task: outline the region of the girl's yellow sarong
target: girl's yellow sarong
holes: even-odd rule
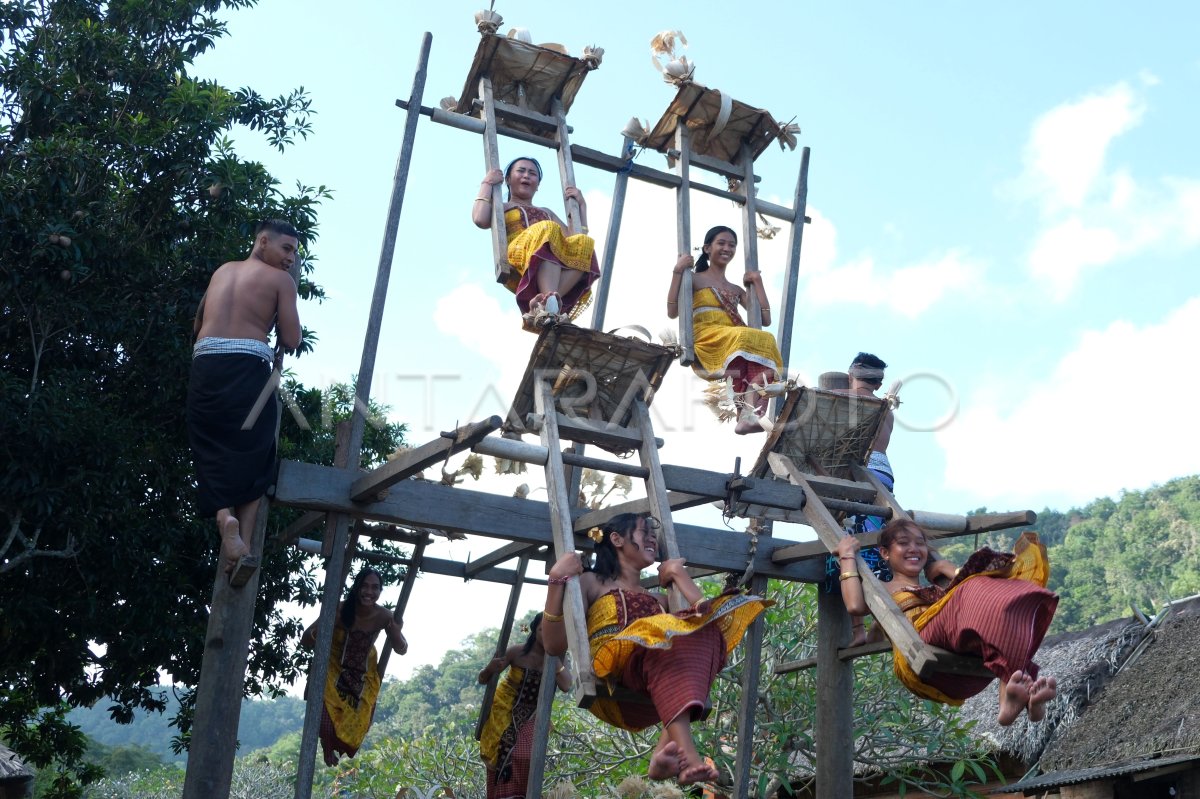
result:
[[[567,268],[586,273],[584,278],[561,299],[564,312],[574,320],[590,303],[590,285],[600,274],[594,251],[595,244],[593,239],[583,233],[566,237],[561,226],[542,209],[535,207],[514,207],[505,212],[506,233],[508,242],[507,258],[517,274],[511,275],[504,285],[516,295],[521,312],[528,312],[531,299],[538,294],[537,271],[541,263],[548,260]]]

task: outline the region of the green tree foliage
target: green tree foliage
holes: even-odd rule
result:
[[[1146,612],[1158,608],[1167,601],[1200,593],[1200,476],[1180,478],[1148,490],[1123,492],[1118,500],[1098,499],[1073,515],[1074,522],[1061,545],[1050,552],[1052,568],[1051,587],[1061,595],[1052,631],[1075,630],[1129,615],[1131,604]]]
[[[236,126],[255,131],[280,149],[309,131],[310,104],[302,88],[271,100],[248,88],[233,90],[191,75],[192,62],[226,32],[218,12],[253,5],[253,0],[8,0],[0,5],[0,734],[33,766],[79,763],[84,743],[57,708],[107,700],[114,719],[127,720],[135,708],[162,709],[165,699],[155,687],[163,671],[180,684],[196,684],[216,552],[212,523],[194,518],[194,484],[183,419],[193,312],[212,272],[224,261],[246,254],[254,221],[275,216],[291,219],[308,248],[316,234],[316,204],[329,195],[323,187],[283,192],[261,164],[239,159],[226,135]],[[247,688],[252,694],[296,675],[295,625],[277,610],[285,600],[313,601],[314,586],[301,554],[276,549],[265,556]],[[299,290],[304,299],[323,296],[305,273]]]
[[[362,754],[338,767],[334,783],[354,795],[373,795],[398,785],[427,791],[439,785],[452,788],[456,795],[482,796],[484,773],[474,736],[482,690],[474,678],[494,652],[496,631],[484,631],[465,640],[463,649],[447,653],[438,669],[421,668],[407,681],[386,683],[377,706],[376,719]],[[923,790],[942,795],[969,795],[994,767],[955,709],[916,699],[894,679],[889,655],[856,661],[856,759],[866,776],[902,783],[911,791]],[[764,796],[782,786],[800,786],[812,780],[815,757],[815,672],[775,676],[774,664],[808,656],[816,639],[814,587],[773,582],[769,593],[779,603],[768,611],[757,709],[752,782]],[[657,728],[636,735],[609,727],[575,706],[571,698],[559,693],[553,711],[545,783],[548,787],[565,779],[584,797],[613,797],[620,784],[643,774],[658,736]],[[740,702],[743,649],[739,647],[714,687],[709,720],[694,727],[700,750],[713,757],[725,780],[732,782],[733,750]],[[704,584],[710,594],[721,589],[718,582]]]

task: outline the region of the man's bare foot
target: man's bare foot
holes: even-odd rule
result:
[[[1002,726],[1010,726],[1020,714],[1029,704],[1033,682],[1032,677],[1019,670],[1012,673],[1007,683],[1001,682],[1000,689],[998,723]]]
[[[1057,696],[1057,688],[1056,679],[1052,676],[1040,676],[1033,684],[1027,709],[1028,716],[1031,722],[1039,722],[1044,719],[1046,711],[1046,704]]]
[[[706,760],[703,760],[698,763],[693,765],[686,765],[679,774],[678,781],[679,785],[689,785],[701,782],[712,782],[717,780],[720,776],[718,770],[710,763]]]
[[[665,745],[655,750],[650,759],[647,775],[651,780],[665,780],[679,775],[683,765],[679,745],[673,741],[668,741]]]
[[[224,572],[232,573],[239,560],[250,554],[249,548],[241,538],[239,524],[237,518],[231,514],[220,524],[221,548],[221,554],[224,559]]]

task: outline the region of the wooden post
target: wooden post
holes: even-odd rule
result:
[[[827,593],[818,586],[817,723],[814,737],[816,742],[816,795],[825,799],[850,799],[853,795],[854,733],[853,714],[853,665],[838,658],[838,651],[849,639],[850,620],[839,593]]]
[[[511,587],[507,605],[495,651],[495,657],[503,657],[508,648],[515,619],[515,615],[529,561],[528,555],[524,555],[519,558],[516,578]],[[496,674],[490,679],[485,688],[485,694],[481,704],[481,709],[475,732],[476,741],[480,739],[494,700],[495,692],[500,675]]]
[[[393,615],[393,619],[402,623],[410,596],[420,570],[420,566],[426,545],[426,541],[415,544],[409,563],[406,567],[404,582]],[[379,658],[378,667],[381,683],[385,674],[392,650],[392,645],[390,639],[385,641],[384,648]]]
[[[746,272],[759,272],[758,257],[757,212],[753,153],[744,141],[740,148],[740,164],[743,168],[742,191],[745,201],[742,207],[743,225],[743,238],[742,251]],[[759,301],[755,292],[748,290],[747,315],[748,326],[757,329],[762,329],[762,313]]]
[[[504,181],[500,181],[498,185],[492,187],[492,255],[496,260],[496,283],[504,283],[513,270],[509,264],[509,236],[504,227]],[[479,98],[484,105],[479,112],[484,120],[484,165],[487,170],[500,169],[500,145],[496,135],[496,103],[492,94],[492,78],[479,78]],[[409,109],[409,116],[414,113]]]
[[[206,799],[228,795],[233,774],[245,674],[261,568],[254,571],[246,584],[240,588],[231,587],[219,554],[200,676],[182,799]],[[261,558],[270,504],[265,496],[260,500],[250,550]]]
[[[552,706],[557,688],[556,677],[560,659],[548,653],[543,660],[542,679],[540,684],[533,736],[526,799],[541,799],[544,779],[545,760],[548,744]]]
[[[599,279],[594,301],[591,329],[602,330],[605,321],[607,302],[612,277],[629,176],[629,170],[618,170],[614,183],[612,205],[606,235]],[[622,140],[621,155],[632,164],[631,149],[634,141],[625,135]]]
[[[809,148],[804,146],[793,205],[794,215],[790,230],[787,261],[780,307],[777,312],[776,326],[777,332],[776,336],[782,357],[785,372],[790,363],[790,352],[796,307],[799,263],[805,222],[808,185]]]
[[[564,193],[564,205],[567,218],[568,234],[575,233],[582,233],[581,229],[583,225],[578,202],[574,199],[565,198],[565,192],[567,188],[576,186],[564,109],[561,100],[556,97],[552,104],[552,113],[557,122],[556,137],[559,144],[557,152],[561,183]]]
[[[741,693],[739,701],[733,796],[750,797],[750,783],[754,749],[754,732],[762,664],[761,653],[765,630],[764,620],[761,614],[748,628],[741,644],[745,653],[742,666]],[[766,594],[768,579],[754,576],[749,587],[754,594],[761,596]],[[766,534],[770,534],[769,527]]]
[[[497,283],[505,283],[512,270],[507,258],[507,236],[504,217],[503,182],[492,187],[491,204],[492,217],[491,230],[495,263],[495,275]],[[495,109],[492,83],[490,77],[481,77],[479,85],[479,95],[482,102],[481,116],[484,124],[483,139],[485,166],[488,170],[501,168],[499,156]],[[414,112],[410,106],[409,115],[413,116]],[[419,102],[416,107],[419,114]]]
[[[676,148],[679,153],[675,170],[681,182],[676,190],[677,206],[677,243],[678,255],[691,253],[690,236],[690,135],[685,123],[678,123],[676,129]],[[681,366],[690,366],[695,362],[692,311],[692,269],[686,269],[681,276],[680,289],[676,299],[678,311],[679,345],[681,349],[680,362]]]
[[[552,385],[547,379],[536,379],[534,395],[536,412],[541,416],[541,440],[548,453],[545,472],[552,534],[556,558],[575,551],[573,527],[561,453],[561,445]],[[577,670],[576,681],[576,698],[581,702],[596,695],[596,680],[590,664],[590,651],[586,621],[586,608],[578,580],[570,580],[565,587],[563,603],[567,638],[569,651],[573,652]]]
[[[649,470],[645,482],[647,497],[651,514],[661,525],[657,533],[660,554],[664,554],[667,559],[682,557],[676,538],[670,505],[663,479],[661,462],[655,441],[648,408],[644,398],[640,396],[633,401],[633,416],[642,435],[642,444],[639,449],[640,462]],[[683,610],[688,604],[679,589],[672,585],[668,598],[671,611]]]
[[[425,32],[411,92],[402,143],[394,175],[393,186],[359,369],[347,462],[356,471],[361,449],[381,325],[400,219],[427,73],[432,36]],[[318,734],[323,704],[323,691],[327,673],[341,583],[333,584],[341,577],[350,516],[338,514],[333,550],[325,565],[326,578],[309,676],[310,687],[296,780],[295,799],[311,799]]]

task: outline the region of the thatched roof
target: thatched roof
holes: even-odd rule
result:
[[[481,110],[473,105],[479,94],[479,79],[486,76],[492,79],[495,99],[546,115],[553,115],[553,100],[560,99],[565,113],[569,110],[587,74],[597,66],[597,62],[573,57],[559,50],[532,44],[494,34],[484,34],[481,39],[462,91],[453,111],[470,116],[480,116]],[[505,118],[505,125],[552,139],[556,136],[553,130],[517,119]]]
[[[1200,698],[1194,686],[1196,651],[1200,644],[1200,599],[1176,604],[1149,630],[1142,643],[1132,650],[1103,690],[1077,712],[1079,723],[1059,723],[1041,756],[1038,768],[1042,775],[1008,787],[1006,791],[1081,782],[1097,778],[1142,771],[1191,760],[1200,760]]]
[[[1031,724],[1023,713],[1013,725],[1004,728],[997,722],[998,680],[964,703],[961,710],[964,720],[976,721],[975,732],[991,744],[995,753],[1008,755],[1031,766],[1050,742],[1068,731],[1083,710],[1097,695],[1116,672],[1122,662],[1143,637],[1145,628],[1139,621],[1123,619],[1096,626],[1080,632],[1063,634],[1046,639],[1035,658],[1043,674],[1054,675],[1058,683],[1059,696],[1047,706],[1047,717],[1042,723]]]
[[[2,795],[8,785],[13,784],[18,785],[32,781],[34,774],[20,759],[12,750],[0,743],[0,795]]]

